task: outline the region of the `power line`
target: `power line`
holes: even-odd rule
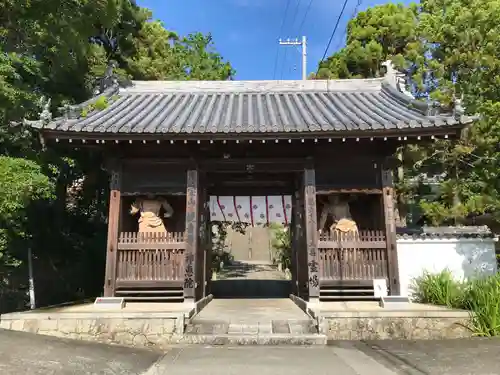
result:
[[[287,2],[284,15],[280,29],[280,34],[279,32],[280,37],[282,35],[287,15],[291,0],[287,0]],[[276,75],[277,67],[278,63],[279,49],[279,44],[277,47],[275,60],[273,76],[273,80],[275,79]]]
[[[292,19],[291,26],[293,32],[293,27],[300,7],[301,0],[297,0],[297,5],[296,5],[294,14]],[[284,69],[287,58],[287,53],[288,49],[285,49],[285,52],[284,57],[282,61],[281,70],[280,79],[284,79],[283,78]]]
[[[299,29],[297,35],[300,35],[301,33],[311,7],[314,0],[310,0],[308,5],[304,14],[304,16],[300,24]]]
[[[356,16],[359,9],[363,1],[364,0],[358,0],[350,19],[352,19]],[[346,25],[346,27],[342,36],[340,39],[339,44],[338,42],[335,50],[337,50],[340,48],[342,41],[343,38],[346,34],[348,25]]]
[[[318,68],[316,72],[316,76],[318,74],[320,67],[321,64],[325,58],[327,54],[332,41],[344,12],[347,4],[349,0],[344,0],[343,6],[337,20],[334,28],[327,45],[322,58],[318,64]]]

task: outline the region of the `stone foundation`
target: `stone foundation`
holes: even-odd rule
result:
[[[467,338],[472,337],[472,331],[468,328],[471,324],[467,312],[461,316],[437,316],[419,317],[415,316],[357,317],[323,317],[320,322],[321,332],[327,336],[329,340],[373,340],[396,339],[446,339]]]
[[[169,343],[177,341],[177,337],[182,337],[184,330],[184,314],[163,316],[157,313],[153,318],[148,318],[147,314],[134,314],[138,316],[129,316],[121,314],[99,314],[99,318],[94,314],[55,314],[51,316],[44,316],[40,314],[23,313],[25,314],[6,314],[1,316],[0,328],[41,334],[65,338],[131,346],[148,347],[148,346],[160,348]]]

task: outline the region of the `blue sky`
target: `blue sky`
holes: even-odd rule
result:
[[[288,0],[137,0],[138,4],[152,10],[154,17],[164,22],[165,27],[183,35],[194,32],[212,33],[217,51],[236,68],[236,79],[241,80],[274,79],[301,79],[301,55],[298,48],[290,46],[278,46],[278,38],[294,38],[306,35],[308,39],[308,73],[314,71],[323,54],[343,3],[343,0],[313,0],[307,16],[303,22],[304,16],[311,0],[290,0],[290,4],[285,20],[282,35],[280,32]],[[346,24],[353,14],[358,0],[350,0],[347,6],[334,39],[330,47],[329,54],[341,47],[344,41]],[[359,8],[360,11],[374,5],[390,2],[389,0],[364,0]],[[304,25],[300,31],[300,24]]]

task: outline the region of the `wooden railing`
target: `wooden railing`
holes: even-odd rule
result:
[[[320,280],[338,281],[343,280],[369,280],[377,278],[387,278],[387,260],[386,239],[384,231],[380,230],[371,231],[367,230],[361,230],[358,234],[337,232],[323,234],[319,234],[318,251],[319,249],[319,266]]]
[[[137,282],[146,286],[155,286],[167,281],[183,282],[184,276],[184,251],[186,246],[184,233],[144,233],[124,232],[119,235],[118,241],[117,264],[117,284],[127,285],[131,285],[131,282]]]

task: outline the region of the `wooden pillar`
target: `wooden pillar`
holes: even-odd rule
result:
[[[396,228],[394,204],[394,193],[392,171],[386,168],[382,168],[381,173],[383,209],[386,234],[388,269],[389,291],[391,295],[399,295],[400,293],[399,275],[398,268],[398,260],[396,238]]]
[[[207,215],[207,197],[206,178],[205,174],[198,170],[199,177],[198,180],[198,205],[199,209],[198,214],[198,237],[197,250],[195,258],[196,262],[195,271],[195,285],[196,289],[195,298],[198,300],[206,296],[206,250],[207,246],[206,242],[208,237],[207,232],[207,222],[209,219],[209,215]]]
[[[319,257],[318,251],[317,226],[316,192],[315,171],[314,166],[308,166],[304,171],[304,197],[305,219],[305,229],[307,252],[308,282],[308,293],[310,302],[319,302]]]
[[[104,289],[104,297],[114,297],[116,281],[116,269],[119,223],[121,204],[121,167],[118,163],[114,163],[109,169],[111,175],[110,184],[110,197],[108,219],[107,249],[106,258],[106,263]]]
[[[198,170],[194,169],[187,170],[186,212],[186,238],[185,261],[184,290],[184,298],[186,302],[194,302],[195,298],[196,282],[196,277],[195,273],[197,249],[198,249],[199,215],[199,177]]]
[[[299,247],[298,246],[298,232],[299,228],[298,205],[298,195],[296,191],[292,196],[292,213],[290,223],[290,229],[291,251],[291,265],[292,281],[292,294],[299,296],[298,271],[298,260],[297,256]]]

